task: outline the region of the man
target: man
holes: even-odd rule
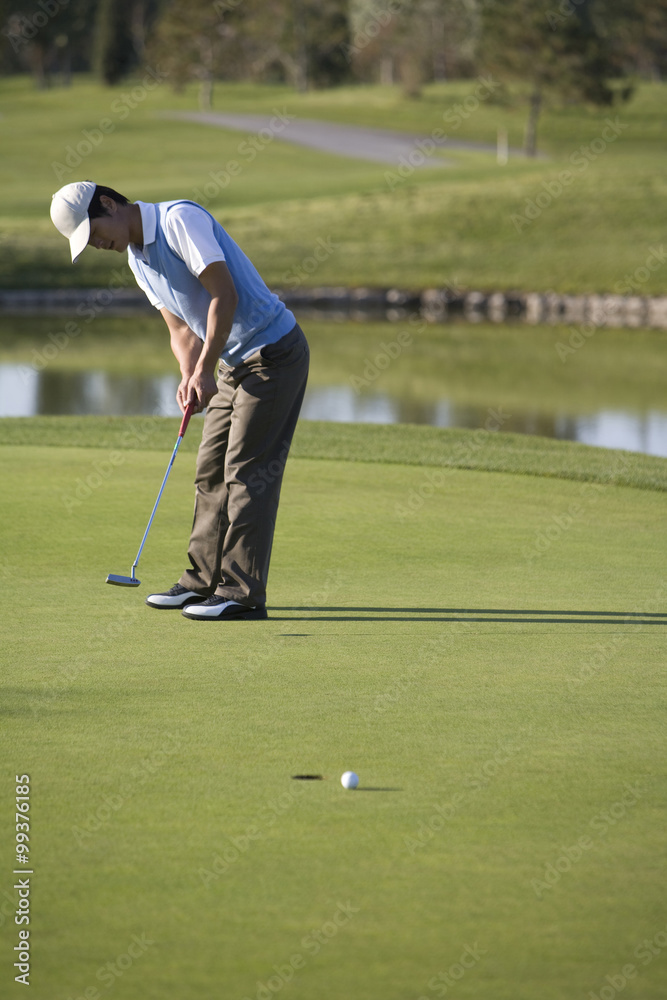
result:
[[[188,552],[190,564],[176,584],[164,593],[151,594],[145,602],[154,609],[181,609],[184,616],[199,621],[266,618],[266,584],[284,467],[305,392],[309,363],[308,342],[292,314],[264,283],[253,265],[214,217],[198,204],[187,200],[156,203],[132,202],[114,190],[88,181],[67,184],[52,197],[51,217],[58,230],[69,239],[73,263],[88,245],[127,254],[129,265],[152,305],[160,310],[169,330],[172,350],[182,371],[176,399],[182,412],[191,402],[196,412],[207,409],[197,461],[195,511]]]

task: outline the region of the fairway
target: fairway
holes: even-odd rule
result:
[[[121,257],[86,252],[73,270],[47,214],[52,193],[63,184],[90,176],[136,200],[157,201],[187,196],[203,203],[245,250],[270,287],[291,289],[312,286],[379,286],[577,293],[604,292],[657,296],[665,292],[662,218],[654,207],[664,199],[664,84],[641,84],[632,100],[615,108],[549,107],[540,125],[540,148],[546,155],[536,159],[514,156],[501,168],[493,154],[447,149],[448,168],[401,171],[382,164],[290,145],[278,136],[250,161],[239,151],[248,140],[242,133],[161,117],[166,112],[196,110],[197,98],[193,85],[178,94],[166,85],[149,92],[128,116],[114,115],[113,107],[125,88],[110,90],[78,74],[71,87],[36,90],[26,77],[1,79],[3,159],[0,163],[0,288],[133,286],[134,281]],[[216,110],[324,121],[430,135],[478,84],[468,80],[428,85],[421,101],[404,98],[397,87],[369,86],[296,94],[289,87],[223,84],[216,88]],[[511,147],[521,144],[527,106],[517,98],[508,104],[486,101],[448,132],[450,139],[495,144],[499,127],[507,130]],[[113,129],[93,150],[85,137],[111,114]],[[226,166],[237,159],[242,164],[239,176],[225,177]],[[319,249],[317,270],[305,273],[303,266]],[[613,141],[605,142],[610,116],[617,124]],[[83,142],[89,152],[81,159],[75,148]],[[569,171],[570,183],[562,187],[562,171]]]
[[[664,907],[664,672],[667,620],[664,518],[665,461],[534,438],[521,450],[517,435],[491,434],[476,451],[474,432],[300,424],[286,472],[272,561],[266,622],[195,622],[144,607],[145,594],[171,586],[181,572],[191,519],[194,454],[202,422],[192,421],[139,566],[139,591],[104,586],[106,573],[128,573],[166,465],[178,420],[152,420],[162,438],[128,446],[138,420],[0,421],[3,627],[3,785],[1,854],[6,887],[14,864],[14,774],[31,776],[31,997],[35,1000],[201,1000],[216,999],[362,1000],[570,1000],[581,997],[663,1000],[667,979],[667,918]],[[23,995],[8,973],[17,936],[10,889],[2,899],[3,996]],[[338,779],[349,768],[360,774],[360,789],[345,792]],[[302,773],[323,775],[323,781],[293,781]]]

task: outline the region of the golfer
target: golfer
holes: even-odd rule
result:
[[[150,595],[145,602],[156,609],[180,609],[187,618],[199,620],[266,619],[266,585],[283,473],[305,391],[309,365],[309,345],[293,314],[271,293],[248,258],[209,211],[189,200],[154,203],[131,202],[113,189],[87,181],[65,185],[53,197],[50,216],[59,232],[69,239],[73,263],[87,246],[128,254],[129,265],[149,301],[163,315],[182,377],[176,396],[181,411],[193,403],[195,412],[207,409],[197,461],[195,509],[188,553],[190,565],[170,591]]]

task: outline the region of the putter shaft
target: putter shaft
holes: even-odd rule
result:
[[[138,586],[141,582],[135,577],[135,572],[157,509],[181,443],[194,409],[194,404],[189,403],[184,413],[175,445],[147,526],[140,544],[138,552],[131,569],[131,576],[127,577],[111,574],[107,575],[106,583],[120,586]]]

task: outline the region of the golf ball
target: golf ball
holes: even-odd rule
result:
[[[356,789],[359,783],[358,775],[354,772],[350,771],[346,771],[341,777],[341,783],[344,788],[349,789]]]

